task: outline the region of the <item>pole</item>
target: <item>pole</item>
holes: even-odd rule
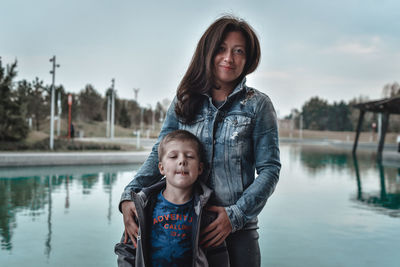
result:
[[[140,130],[142,133],[143,128],[142,130],[143,126],[143,109],[141,106],[140,111],[141,109],[140,120]]]
[[[151,108],[152,112],[152,129],[154,132],[155,128],[155,107],[153,111]]]
[[[71,137],[71,125],[72,121],[70,120],[72,120],[71,116],[72,100],[72,96],[70,93],[68,96],[68,139],[72,138]]]
[[[360,113],[357,126],[356,134],[354,144],[353,143],[353,148],[352,153],[355,154],[356,152],[357,147],[360,133],[363,120],[365,113],[365,111],[364,110],[360,110]]]
[[[136,133],[137,137],[136,135],[136,148],[138,149],[140,148],[141,138],[140,133],[141,135],[140,130],[137,130]]]
[[[58,116],[56,117],[58,117],[57,126],[57,136],[60,136],[60,132],[61,116],[62,111],[61,106],[61,93],[59,89],[58,94],[58,99],[57,104],[58,110],[57,108],[58,112]]]
[[[107,121],[106,134],[106,138],[109,138],[110,136],[110,114],[111,116],[110,111],[110,97],[111,97],[109,93],[107,96]]]
[[[383,116],[383,120],[382,124],[381,135],[379,141],[377,155],[378,162],[381,162],[382,160],[382,153],[384,146],[385,138],[385,134],[386,136],[389,121],[389,117],[390,113],[389,112],[385,112]]]
[[[382,133],[382,113],[378,113],[378,126],[377,124],[378,132],[378,139],[379,141]]]
[[[141,88],[133,88],[135,96],[135,100],[138,104],[138,93],[140,89]]]
[[[114,86],[115,80],[113,77],[112,82],[112,91],[111,112],[111,139],[114,139],[114,127],[115,111],[115,97]]]
[[[54,148],[54,108],[55,94],[54,90],[55,78],[55,69],[61,65],[57,64],[56,63],[56,56],[53,56],[49,61],[53,63],[53,67],[51,72],[50,70],[50,74],[52,74],[51,96],[51,105],[50,124],[50,142],[49,147],[50,145],[50,150],[53,150]]]

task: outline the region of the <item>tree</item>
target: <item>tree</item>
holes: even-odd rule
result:
[[[349,101],[348,105],[350,111],[350,115],[349,115],[353,130],[354,129],[358,128],[357,127],[360,111],[359,109],[353,107],[354,105],[370,101],[368,97],[366,96],[362,96],[362,95]],[[361,128],[362,131],[369,131],[371,128],[372,123],[374,120],[374,114],[371,112],[366,112],[364,116],[363,122]]]
[[[149,108],[142,107],[143,111],[143,123],[146,125],[151,125],[152,123],[152,118],[153,112],[151,108],[151,106],[147,107]]]
[[[392,84],[388,83],[383,87],[382,92],[383,97],[388,98],[395,97],[400,95],[400,85],[396,82],[395,82]]]
[[[42,80],[41,82],[37,76],[35,80],[30,83],[24,80],[18,82],[17,91],[18,99],[20,99],[24,105],[25,109],[24,118],[32,118],[36,129],[39,132],[41,123],[46,119],[49,114],[50,109],[45,95],[46,91]]]
[[[352,116],[353,116],[352,111],[351,105],[341,101],[338,103],[334,102],[332,106],[325,100],[320,99],[317,97],[313,97],[303,105],[301,114],[303,115],[304,127],[305,129],[316,130],[346,131],[350,131],[353,129]],[[300,114],[295,109],[289,117],[286,117],[291,119],[293,115],[297,123]]]
[[[17,141],[26,138],[29,129],[25,119],[23,115],[23,103],[18,100],[16,92],[14,92],[12,88],[13,84],[12,80],[16,77],[17,71],[16,73],[17,61],[11,64],[11,66],[7,65],[6,70],[3,68],[1,58],[0,59],[0,140],[9,141]]]
[[[159,122],[163,119],[163,117],[166,112],[160,102],[158,102],[156,103],[155,112],[155,119],[158,123]]]
[[[122,106],[120,113],[119,120],[120,121],[118,121],[121,126],[125,128],[129,128],[131,124],[131,122],[130,118],[128,114],[128,112],[125,106],[125,103],[123,103]]]
[[[103,103],[104,101],[102,97],[96,90],[92,85],[89,84],[85,86],[85,87],[79,94],[80,112],[84,119],[102,121],[103,119]]]
[[[133,125],[138,127],[140,123],[140,120],[141,108],[138,103],[134,100],[129,100],[125,103],[128,105],[126,105],[128,113],[129,116],[131,121],[131,126],[133,123]]]
[[[389,83],[384,86],[382,90],[382,95],[387,98],[391,98],[400,96],[400,85],[396,82],[395,82],[391,84]],[[389,129],[387,130],[394,132],[399,132],[400,130],[400,116],[395,114],[392,114],[389,119]]]
[[[343,100],[338,103],[334,102],[334,104],[333,105],[329,105],[328,110],[328,123],[327,128],[328,130],[337,131],[352,131],[353,127],[350,118],[350,110],[349,105],[345,104]]]
[[[304,104],[302,108],[302,112],[304,124],[304,129],[317,130],[328,130],[328,104],[326,100],[319,99],[318,97],[314,97]]]

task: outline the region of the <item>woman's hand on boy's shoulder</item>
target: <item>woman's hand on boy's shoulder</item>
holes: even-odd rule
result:
[[[123,219],[125,227],[125,234],[124,243],[128,243],[128,237],[131,239],[135,247],[137,247],[137,241],[138,231],[139,229],[137,224],[135,220],[136,217],[137,219],[137,213],[136,208],[133,202],[131,201],[125,201],[121,203],[121,210],[123,214]]]
[[[228,216],[226,212],[224,207],[216,206],[210,206],[205,209],[217,213],[216,219],[201,231],[202,239],[199,244],[205,248],[210,247],[214,247],[220,245],[227,237],[232,231],[232,227]]]

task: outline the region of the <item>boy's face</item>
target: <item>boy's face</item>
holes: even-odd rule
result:
[[[196,144],[194,141],[187,140],[187,141],[172,140],[164,145],[164,154],[159,165],[159,169],[161,174],[166,176],[167,186],[177,189],[190,189],[197,179],[203,170],[203,164],[200,160]]]

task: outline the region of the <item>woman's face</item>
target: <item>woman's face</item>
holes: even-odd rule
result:
[[[238,77],[242,74],[246,61],[246,41],[242,33],[237,31],[229,32],[219,48],[217,53],[214,58],[214,74],[216,81],[217,85],[221,87],[221,89],[234,89],[235,83]]]

